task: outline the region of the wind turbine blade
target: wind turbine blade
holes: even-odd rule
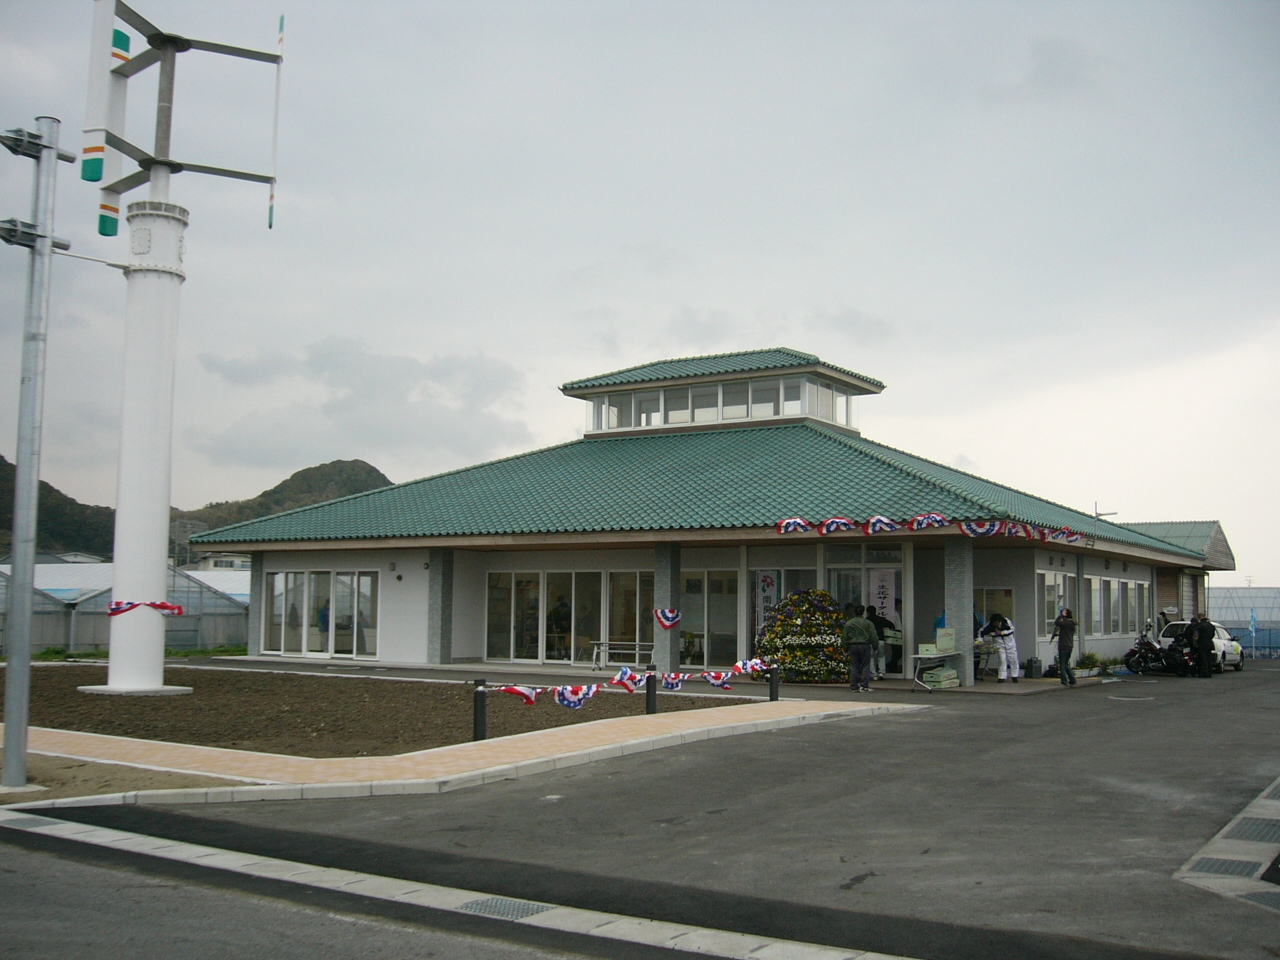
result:
[[[150,169],[143,169],[135,172],[102,188],[104,192],[111,192],[117,194],[123,194],[150,181]]]
[[[112,70],[111,73],[117,76],[128,78],[136,75],[152,65],[159,62],[161,58],[161,52],[157,49],[148,47],[147,49]]]
[[[284,17],[281,13],[279,20],[277,51],[273,123],[271,153],[271,184],[269,196],[268,229],[273,229],[274,217],[275,186],[277,174],[278,140],[278,134],[281,92],[281,81],[283,57]]]
[[[275,63],[279,62],[279,56],[275,54],[201,40],[188,40],[191,49],[243,58],[262,62]]]
[[[143,36],[148,39],[152,36],[163,33],[155,26],[121,0],[116,0],[115,15]]]
[[[110,146],[136,162],[153,159],[151,154],[125,140],[119,136],[109,131],[105,131],[105,142]]]
[[[261,183],[274,184],[274,176],[249,172],[198,164],[181,163],[182,172],[200,173]]]

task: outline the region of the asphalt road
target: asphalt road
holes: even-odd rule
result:
[[[1028,697],[927,697],[930,710],[720,739],[437,796],[154,808],[85,808],[59,813],[74,819],[274,856],[609,911],[939,960],[1069,958],[1097,960],[1196,955],[1264,960],[1280,957],[1280,915],[1172,881],[1170,875],[1280,772],[1280,665],[1250,664],[1246,672],[1209,679],[1150,678]]]

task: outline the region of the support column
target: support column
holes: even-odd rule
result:
[[[662,543],[655,546],[654,567],[654,604],[657,609],[679,609],[681,602],[681,567],[679,543]],[[654,620],[654,646],[653,661],[660,672],[675,672],[679,670],[680,640],[680,624],[669,630],[663,628]],[[641,616],[655,617],[651,611],[641,611]]]
[[[428,587],[427,664],[448,664],[453,662],[452,644],[454,574],[454,550],[450,548],[434,548],[429,550]]]
[[[944,606],[947,627],[955,627],[957,652],[962,654],[958,671],[963,686],[974,685],[973,654],[973,592],[974,588],[973,559],[974,548],[972,540],[962,536],[944,538]]]
[[[250,600],[246,641],[247,655],[252,656],[260,656],[263,634],[263,620],[265,608],[264,599],[264,580],[265,556],[263,552],[255,552],[251,554],[250,589]]]

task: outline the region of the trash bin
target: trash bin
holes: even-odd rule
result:
[[[1039,679],[1043,678],[1043,668],[1042,661],[1038,658],[1033,657],[1028,659],[1026,663],[1025,672],[1029,679]]]

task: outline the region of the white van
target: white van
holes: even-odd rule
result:
[[[1226,666],[1231,666],[1235,671],[1243,670],[1243,650],[1239,642],[1219,623],[1210,621],[1215,629],[1214,649],[1215,653],[1214,671],[1221,673]],[[1167,646],[1181,635],[1188,625],[1189,621],[1172,621],[1166,625],[1158,637],[1162,646]]]

